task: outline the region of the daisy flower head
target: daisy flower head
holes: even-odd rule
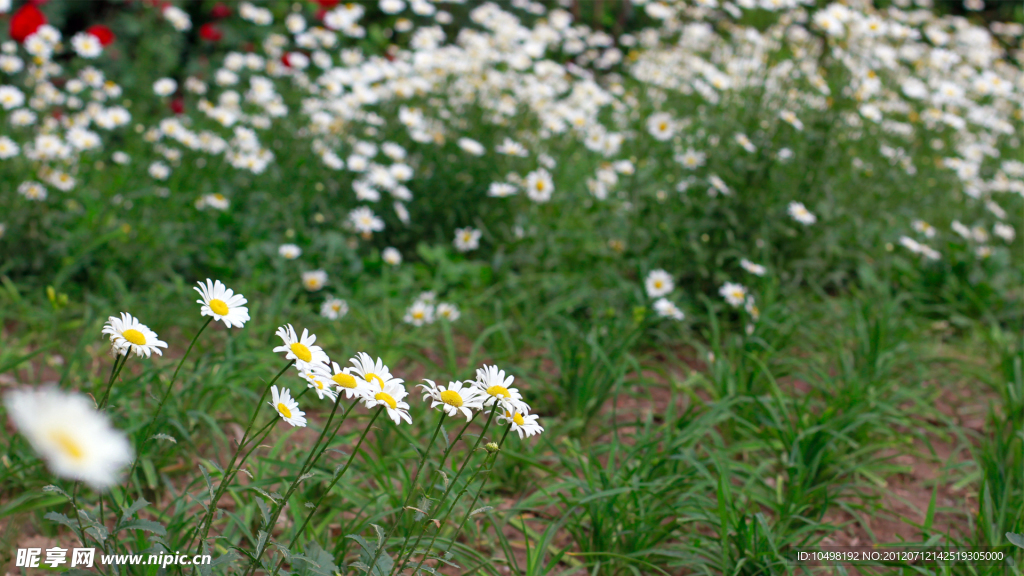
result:
[[[381,255],[384,262],[392,266],[398,266],[402,261],[402,257],[400,252],[395,247],[388,247],[383,250]]]
[[[812,213],[800,202],[791,202],[788,206],[788,212],[790,216],[802,224],[807,225],[813,225],[816,221],[816,216]]]
[[[337,320],[343,317],[348,313],[349,307],[346,301],[342,299],[332,297],[325,300],[321,307],[320,314],[321,316],[330,320]]]
[[[659,317],[681,321],[685,319],[684,313],[672,302],[665,298],[661,298],[654,302],[653,308]]]
[[[657,298],[665,295],[671,292],[674,288],[674,282],[670,274],[661,269],[650,271],[645,280],[645,288],[647,293],[650,298]]]
[[[306,290],[313,292],[321,290],[327,283],[327,273],[323,270],[316,270],[312,271],[307,271],[302,273],[302,283]]]
[[[736,307],[743,305],[746,299],[747,293],[747,289],[743,286],[739,284],[730,282],[726,282],[719,290],[720,295],[724,298],[729,305]]]
[[[553,181],[550,173],[544,167],[527,174],[525,181],[525,187],[528,198],[533,201],[539,203],[545,203],[551,199],[554,188]]]
[[[521,439],[530,437],[541,433],[545,430],[538,422],[539,417],[534,414],[529,414],[524,411],[514,411],[502,410],[498,417],[499,423],[510,423],[513,431],[517,432]]]
[[[384,221],[375,215],[369,207],[363,206],[359,206],[351,211],[348,216],[349,222],[354,229],[365,236],[372,235],[373,232],[378,232],[384,230]]]
[[[4,402],[8,413],[14,425],[46,462],[52,472],[60,476],[83,481],[95,489],[102,489],[119,483],[120,469],[132,461],[132,450],[126,435],[112,426],[107,415],[95,410],[93,401],[84,395],[67,393],[53,387],[34,390],[13,390],[5,393]]]
[[[383,390],[388,384],[393,382],[400,384],[405,381],[392,376],[389,369],[378,356],[375,362],[370,355],[364,352],[358,352],[356,357],[349,359],[353,366],[352,371],[370,386],[375,391]]]
[[[479,248],[479,241],[482,234],[480,230],[471,227],[456,229],[453,244],[459,252],[467,252]]]
[[[282,257],[289,260],[293,260],[301,256],[302,252],[301,248],[294,244],[281,244],[278,249],[278,254]]]
[[[154,352],[158,355],[162,355],[160,348],[167,348],[167,344],[157,338],[157,334],[128,313],[121,313],[121,318],[110,316],[101,333],[109,335],[113,348],[117,353],[126,355],[130,352],[134,352],[138,356],[150,357]]]
[[[403,419],[411,425],[412,421],[408,412],[409,406],[403,399],[407,394],[405,389],[400,380],[388,382],[380,391],[372,390],[363,395],[364,405],[369,409],[379,406],[385,407],[388,415],[398,426]]]
[[[338,392],[333,389],[334,383],[332,379],[332,374],[328,366],[321,364],[311,364],[306,366],[300,371],[300,375],[307,383],[308,387],[314,389],[320,400],[327,396],[333,403],[337,398]]]
[[[656,140],[665,141],[671,138],[675,132],[675,122],[670,114],[662,112],[654,114],[648,117],[647,122],[648,131]]]
[[[365,381],[360,377],[353,376],[354,368],[348,367],[341,368],[336,362],[332,362],[332,373],[329,377],[337,387],[339,393],[344,391],[347,399],[362,395],[369,387]]]
[[[287,388],[283,387],[279,390],[277,386],[273,384],[272,389],[272,402],[268,403],[274,408],[284,421],[295,427],[306,427],[305,413],[299,409],[297,401],[291,397],[291,393]]]
[[[308,333],[308,329],[304,329],[300,338],[292,325],[288,324],[277,329],[276,335],[282,339],[284,344],[273,349],[273,352],[285,352],[287,359],[295,360],[297,368],[301,370],[311,364],[326,364],[330,361],[327,355],[320,346],[314,345],[317,336]]]
[[[485,366],[476,370],[477,379],[473,384],[483,392],[483,406],[493,406],[498,403],[503,409],[511,411],[527,412],[530,408],[523,400],[519,390],[511,386],[515,376],[506,375],[505,371],[500,369],[495,365]]]
[[[404,316],[403,321],[414,326],[419,327],[428,324],[433,323],[435,308],[432,304],[422,300],[416,300],[409,308]]]
[[[469,138],[463,137],[458,140],[457,144],[462,150],[474,156],[482,156],[486,151],[485,147],[479,142]]]
[[[763,276],[766,272],[765,266],[754,263],[750,261],[743,257],[740,261],[741,267],[748,272],[758,276]]]
[[[196,302],[202,304],[201,315],[211,317],[215,320],[221,320],[228,328],[235,327],[241,328],[250,319],[247,309],[244,305],[248,301],[240,294],[234,294],[232,290],[228,288],[218,280],[214,282],[207,278],[206,283],[198,282],[198,287],[194,288],[203,298]]]
[[[456,305],[450,303],[442,302],[436,306],[435,312],[437,317],[451,322],[457,320],[462,314]]]
[[[427,384],[420,384],[425,399],[429,398],[432,402],[431,409],[440,406],[447,416],[456,417],[461,413],[469,422],[472,418],[472,410],[481,410],[483,398],[479,389],[471,385],[459,381],[451,382],[447,387],[436,385],[432,380],[424,379]]]

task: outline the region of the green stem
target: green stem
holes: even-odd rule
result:
[[[208,535],[213,515],[220,498],[235,475],[238,469],[232,470],[251,430],[256,418],[259,413],[264,400],[274,384],[293,364],[290,359],[288,362],[266,386],[252,415],[241,440],[228,466],[225,470],[221,483],[218,485],[218,489],[211,501],[207,512],[199,524],[204,527],[199,543],[200,547]],[[238,468],[240,468],[243,462],[239,462]],[[191,546],[191,538],[188,545]]]
[[[168,399],[180,370],[202,332],[207,328],[214,318],[210,317],[199,330],[192,340],[184,355],[179,362],[174,372],[165,392],[152,416],[146,426],[136,451],[136,457],[133,462],[127,477],[124,496],[121,507],[127,506],[129,487],[132,481],[134,472],[138,464],[142,446],[147,441],[150,432],[161,412],[164,405]]]
[[[284,507],[306,474],[323,452],[317,451],[327,432],[341,403],[341,397],[340,392],[335,398],[334,405],[328,419],[295,478],[280,501],[276,503],[266,522],[266,531],[270,533]],[[345,412],[345,416],[358,401],[356,399]],[[262,554],[262,549],[254,562],[254,568]],[[334,438],[333,434],[324,447]],[[339,421],[339,429],[344,420],[344,416],[341,423]]]
[[[500,408],[497,404],[492,407],[491,412],[485,425],[472,449],[467,454],[454,479],[449,483],[447,488],[440,499],[438,505],[443,508],[445,500],[453,488],[484,437],[496,413]],[[420,534],[413,546],[410,548],[406,557],[400,564],[395,565],[399,567],[392,573],[399,574],[414,553],[425,532],[424,529]],[[428,552],[432,546],[440,531],[441,527],[439,526],[436,531],[427,547]],[[425,558],[421,559],[417,568],[420,566]],[[450,514],[450,509],[444,518],[447,519],[448,514]],[[444,520],[441,523],[443,526]]]
[[[323,500],[330,491],[344,475],[352,463],[368,432],[377,418],[383,410],[385,406],[381,406],[373,415],[370,421],[361,434],[344,467],[335,476],[324,492],[318,499],[304,521],[297,533],[301,533],[309,522]],[[249,568],[247,568],[246,574],[254,574],[256,567],[263,552],[267,549],[265,545],[264,547],[254,559]]]
[[[512,423],[510,422],[498,444],[498,450],[492,454],[489,460],[489,465],[483,472],[484,476],[481,485],[461,522],[448,546],[442,554],[443,557],[450,551],[455,542],[455,537],[459,534],[471,515],[483,491],[484,484],[492,469],[495,461],[506,438],[512,427]],[[472,484],[472,479],[467,485],[467,487]]]
[[[105,406],[109,397],[113,384],[127,360],[128,356],[128,352],[126,349],[123,354],[119,354],[115,361],[105,392],[102,399],[98,404],[97,409],[102,410]]]
[[[441,429],[446,413],[442,411],[438,424],[417,466],[410,491],[402,507],[399,511],[394,523],[382,543],[378,548],[372,560],[369,565],[372,573],[378,559],[383,551],[384,546],[394,533],[401,520],[402,515],[410,503],[412,498],[415,493],[416,485],[424,465],[427,456],[435,441],[437,436]]]
[[[472,419],[465,424],[459,431],[454,439],[447,446],[437,467],[437,470],[443,470],[444,466],[451,451],[457,443],[469,426],[479,413],[475,413]],[[406,538],[395,557],[396,559],[401,559],[406,550],[410,540]],[[425,486],[429,487],[430,483],[425,481]]]

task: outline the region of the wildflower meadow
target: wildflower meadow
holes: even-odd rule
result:
[[[555,575],[1024,574],[1024,3],[1010,0],[272,0],[0,0],[0,564],[9,576],[53,572],[115,576]]]

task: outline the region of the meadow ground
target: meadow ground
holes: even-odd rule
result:
[[[940,6],[925,0],[831,3],[802,0],[452,3],[412,0],[369,2],[0,2],[7,32],[0,56],[0,212],[0,563],[8,574],[38,574],[19,551],[64,549],[93,548],[100,554],[210,553],[212,566],[93,566],[105,574],[524,574],[1022,574],[1024,539],[1024,240],[1016,234],[1024,214],[1024,7],[974,1]],[[869,546],[978,552],[992,561],[799,564],[800,550]]]

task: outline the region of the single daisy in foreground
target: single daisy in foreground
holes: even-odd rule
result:
[[[408,412],[409,405],[401,400],[407,395],[405,388],[399,382],[393,381],[385,385],[382,390],[368,392],[363,396],[364,404],[368,409],[378,406],[383,406],[386,408],[388,415],[396,424],[400,424],[403,419],[409,424],[413,423]]]
[[[525,414],[519,411],[511,412],[503,410],[498,416],[499,422],[504,423],[506,422],[511,423],[512,430],[518,433],[520,438],[529,437],[539,434],[544,431],[543,427],[538,424],[538,416],[534,414]]]
[[[235,327],[241,328],[250,318],[247,309],[244,305],[248,301],[240,294],[235,294],[218,280],[214,282],[207,278],[206,283],[198,282],[199,286],[194,288],[203,298],[196,302],[202,304],[201,315],[210,316],[216,320],[223,321],[228,328]]]
[[[119,483],[120,469],[132,461],[132,450],[126,435],[112,426],[108,416],[95,410],[93,401],[84,395],[67,393],[53,387],[36,390],[13,390],[5,394],[5,405],[12,422],[47,463],[50,469],[59,476],[83,481],[97,490]]]
[[[504,410],[526,412],[530,409],[523,400],[519,390],[511,386],[515,376],[507,375],[495,365],[480,368],[476,370],[477,379],[473,384],[483,392],[483,406],[493,406],[499,403]]]
[[[297,401],[292,398],[289,389],[283,387],[279,390],[275,384],[272,388],[272,402],[269,403],[286,422],[293,426],[302,427],[306,427],[306,420],[303,411],[299,410]]]
[[[424,379],[427,384],[417,385],[422,388],[424,397],[432,400],[431,409],[440,405],[443,411],[449,416],[455,417],[461,412],[469,422],[472,418],[472,410],[482,410],[482,392],[478,389],[462,382],[450,382],[447,387],[436,385],[432,380]]]
[[[304,329],[301,338],[297,336],[296,332],[291,324],[278,328],[276,334],[284,341],[284,345],[274,348],[272,352],[285,352],[287,359],[295,360],[300,371],[304,366],[311,364],[328,364],[329,358],[320,346],[314,346],[316,336],[308,333],[308,329]]]
[[[668,318],[679,321],[684,320],[686,315],[672,302],[666,298],[661,298],[654,302],[653,307],[659,317]]]
[[[167,344],[158,339],[157,334],[128,313],[122,313],[120,318],[110,316],[101,333],[109,335],[113,347],[118,354],[127,354],[131,350],[138,356],[150,357],[154,352],[158,355],[162,355],[160,348],[166,348]]]

